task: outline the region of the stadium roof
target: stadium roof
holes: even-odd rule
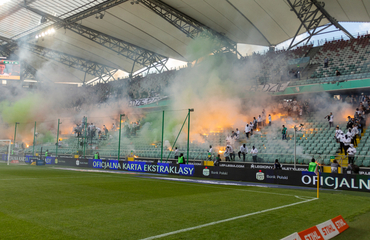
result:
[[[166,0],[162,0],[171,7],[219,33],[236,43],[252,44],[266,46],[273,46],[294,37],[301,23],[286,0]],[[98,14],[93,15],[78,21],[77,23],[163,56],[185,61],[192,61],[191,57],[187,55],[187,47],[192,39],[155,12],[142,3],[136,4],[137,0],[127,0]],[[44,40],[32,41],[37,45],[67,53],[71,55],[89,60],[129,72],[141,69],[143,65],[137,64],[133,65],[133,61],[68,29],[59,28],[54,35],[45,36]],[[0,36],[15,40],[20,39],[31,33],[39,32],[55,23],[51,21],[43,21],[40,15],[24,7],[24,0],[0,0],[0,3],[6,1],[0,8]],[[105,0],[27,0],[27,6],[41,11],[64,20],[90,8],[106,2]],[[326,11],[339,22],[370,22],[370,1],[352,0],[324,0]],[[74,77],[69,78],[67,82],[80,82],[84,77],[84,73],[77,70],[70,70]],[[34,56],[37,63],[32,65],[39,68],[45,60]],[[54,61],[50,63],[56,68],[61,64]],[[320,25],[329,23],[325,18]],[[299,33],[303,33],[306,31],[303,27]],[[91,79],[95,76],[87,76]]]

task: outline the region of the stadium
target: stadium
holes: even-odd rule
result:
[[[367,119],[370,108],[370,1],[366,0],[277,0],[273,1],[213,0],[0,0],[0,182],[0,239],[301,239],[369,239],[370,233],[367,226],[370,216],[370,130]]]

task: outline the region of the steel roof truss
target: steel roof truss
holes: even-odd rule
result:
[[[288,49],[288,50],[293,48],[301,43],[306,41],[306,45],[313,36],[320,34],[325,30],[331,26],[334,26],[341,30],[348,36],[353,39],[353,36],[346,31],[334,18],[330,16],[324,8],[324,2],[319,2],[315,0],[287,0],[288,4],[290,5],[291,9],[297,16],[301,23],[292,40]],[[303,26],[306,30],[309,36],[298,42],[295,42],[296,38],[299,34]],[[319,28],[320,23],[323,19],[327,19],[330,23]]]

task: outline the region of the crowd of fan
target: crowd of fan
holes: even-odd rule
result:
[[[349,96],[345,98],[345,102],[349,104],[353,104],[354,107],[358,106],[355,111],[353,117],[348,116],[348,121],[346,126],[345,133],[337,125],[334,137],[340,145],[341,152],[348,156],[349,169],[354,168],[359,169],[354,163],[354,158],[356,151],[356,147],[363,131],[366,126],[366,118],[370,111],[370,95],[368,96],[362,94],[359,96]],[[298,101],[295,99],[291,100],[284,100],[281,102],[277,103],[277,108],[273,108],[273,115],[278,112],[286,114],[293,117],[299,117],[306,114],[309,114],[313,111],[320,111],[321,101],[309,100]],[[266,114],[265,109],[263,109],[262,114],[255,118],[246,125],[244,131],[246,139],[248,139],[252,136],[254,131],[261,131],[261,128],[272,123],[271,114]],[[226,137],[226,147],[223,154],[225,161],[235,161],[236,154],[236,150],[234,150],[235,142],[239,140],[241,134],[238,128]],[[257,156],[258,150],[254,145],[249,152],[246,144],[242,144],[238,152],[239,159],[245,161],[247,152],[248,153],[252,154],[253,162],[257,162]],[[325,117],[328,121],[328,127],[334,127],[334,117],[333,113],[331,113]],[[286,140],[287,128],[283,125],[281,130],[282,136],[282,140]],[[221,161],[221,157],[219,153],[214,160],[216,165]],[[210,146],[208,155],[210,160],[212,158],[213,148]],[[336,169],[339,165],[335,160],[332,164],[332,169]],[[276,168],[282,167],[277,159],[274,163]],[[333,98],[333,102],[338,101]]]
[[[356,152],[356,149],[358,142],[361,138],[361,134],[366,126],[366,118],[370,111],[370,97],[363,94],[361,94],[359,98],[354,97],[353,94],[350,98],[346,98],[346,102],[349,103],[358,104],[358,107],[357,107],[353,117],[348,116],[348,120],[346,126],[347,133],[345,133],[337,126],[335,133],[335,137],[337,141],[340,145],[341,152],[348,156],[348,160],[350,164],[354,164],[354,156]]]

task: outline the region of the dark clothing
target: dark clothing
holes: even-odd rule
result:
[[[348,158],[348,163],[353,164],[354,162],[354,155],[349,155]]]
[[[241,160],[241,153],[243,156],[243,161],[244,163],[245,159],[246,154],[241,152],[240,150],[238,153],[239,160],[240,158]]]
[[[275,163],[274,165],[274,169],[277,170],[281,170],[282,169],[280,163]]]
[[[230,157],[231,161],[235,161],[235,154],[233,151],[231,154],[230,152]]]
[[[257,162],[257,156],[252,156],[253,162]]]
[[[219,166],[219,162],[222,160],[218,157],[216,157],[214,161],[214,166]]]
[[[282,130],[282,140],[286,140],[286,133],[287,129],[285,126]]]
[[[341,153],[344,153],[345,151],[344,143],[342,142],[340,142]]]

